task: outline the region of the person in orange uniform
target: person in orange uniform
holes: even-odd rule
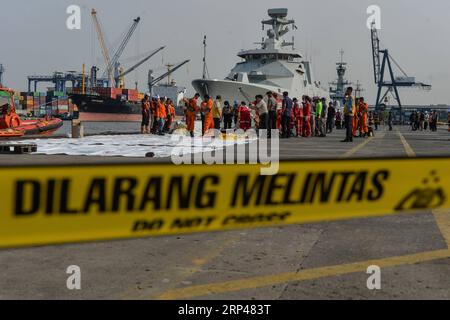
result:
[[[167,102],[167,119],[166,126],[167,132],[170,132],[171,126],[175,117],[175,109],[173,103],[174,102],[170,99],[168,99]]]
[[[187,130],[190,134],[191,137],[194,137],[194,131],[195,127],[196,115],[199,110],[198,103],[198,99],[201,95],[198,93],[196,93],[193,98],[189,99],[186,110],[185,115],[186,113],[186,122]]]
[[[149,96],[147,95],[145,95],[141,105],[142,120],[141,125],[141,134],[150,133],[149,124],[150,126],[150,105]]]
[[[367,103],[365,103],[364,98],[360,98],[359,101],[359,114],[360,114],[359,118],[360,132],[360,136],[364,136],[364,137],[368,136],[368,109],[369,107]]]
[[[212,111],[213,105],[213,101],[210,97],[209,95],[205,95],[203,101],[201,105],[201,110],[205,117],[205,120],[202,134],[204,135],[210,129],[214,129],[214,124]]]
[[[296,129],[296,135],[297,137],[302,136],[303,132],[303,118],[304,114],[303,113],[303,109],[300,105],[297,98],[294,98],[293,101],[294,102],[293,113],[294,125]]]
[[[164,103],[163,99],[158,99],[157,115],[158,123],[158,134],[160,135],[164,135],[163,130],[164,130],[164,126],[166,119],[167,115],[166,111],[166,107]]]
[[[304,96],[302,97],[303,111],[303,129],[302,127],[303,133],[303,137],[310,138],[312,133],[310,117],[311,119],[311,98],[308,96]]]
[[[150,124],[150,131],[152,134],[156,134],[157,132],[157,128],[158,124],[157,119],[158,101],[156,97],[153,97],[150,106],[150,111],[152,115],[152,121]]]
[[[249,130],[251,127],[251,114],[250,109],[246,104],[246,102],[242,101],[240,107],[239,105],[238,112],[239,116],[238,119],[239,125],[239,129],[241,129],[245,131]]]

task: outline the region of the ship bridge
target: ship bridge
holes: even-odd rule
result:
[[[301,54],[297,52],[289,50],[277,49],[268,50],[266,49],[255,49],[253,50],[248,50],[242,51],[238,53],[238,57],[242,58],[248,61],[253,60],[276,60],[295,61],[302,58]]]

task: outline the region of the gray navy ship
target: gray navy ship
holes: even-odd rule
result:
[[[317,96],[329,98],[329,94],[313,77],[311,62],[305,60],[301,53],[294,48],[294,41],[288,42],[283,38],[287,33],[296,28],[295,21],[287,18],[289,9],[284,8],[268,9],[269,20],[262,20],[263,28],[268,25],[267,36],[261,43],[261,47],[257,49],[240,51],[237,56],[244,60],[238,63],[224,80],[212,79],[196,79],[192,81],[193,88],[202,95],[207,94],[214,97],[220,94],[224,100],[235,101],[252,101],[257,94],[265,94],[268,90],[280,94],[287,90],[291,97],[302,97],[302,95]]]

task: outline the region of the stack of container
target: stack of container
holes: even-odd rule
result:
[[[47,112],[50,106],[52,115],[57,115],[61,114],[68,113],[71,111],[69,107],[70,104],[67,95],[64,94],[64,92],[56,91],[48,91],[47,94],[47,108],[44,108]]]
[[[138,90],[130,89],[123,89],[121,94],[125,96],[127,100],[133,102],[137,102],[139,99],[139,94]]]
[[[20,95],[20,102],[22,109],[28,112],[32,111],[32,110],[34,106],[34,95],[31,93],[25,92],[21,92]]]
[[[112,99],[116,99],[122,95],[122,89],[118,88],[104,87],[99,87],[97,88],[93,88],[93,90],[103,97],[107,97]]]

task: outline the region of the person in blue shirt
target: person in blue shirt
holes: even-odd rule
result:
[[[292,99],[288,97],[288,92],[284,92],[283,94],[282,107],[282,117],[281,121],[282,131],[282,138],[289,138],[291,134],[291,120],[293,108],[293,103]]]

